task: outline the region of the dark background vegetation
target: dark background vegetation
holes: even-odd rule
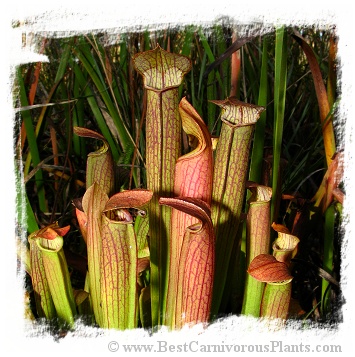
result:
[[[29,232],[58,220],[61,226],[70,224],[72,228],[65,240],[65,248],[72,276],[73,286],[79,288],[83,286],[84,278],[82,266],[75,263],[77,255],[85,256],[85,248],[81,239],[72,201],[85,193],[86,154],[97,149],[98,143],[91,139],[79,138],[73,134],[73,126],[87,127],[103,134],[110,143],[120,174],[119,189],[146,186],[144,163],[145,149],[144,103],[145,99],[141,76],[133,68],[132,57],[135,53],[155,48],[157,44],[169,51],[186,55],[192,60],[192,70],[187,74],[180,90],[181,96],[186,96],[207,124],[212,135],[218,136],[220,128],[219,109],[208,100],[226,98],[231,94],[231,83],[237,83],[236,94],[241,101],[258,104],[263,51],[267,51],[267,89],[266,122],[263,134],[264,141],[260,183],[271,186],[274,125],[275,41],[275,31],[254,36],[239,51],[241,62],[237,81],[231,77],[231,56],[216,66],[215,60],[224,55],[233,42],[232,35],[239,36],[230,25],[216,25],[207,30],[193,26],[182,29],[175,28],[159,31],[109,35],[104,33],[63,38],[51,38],[35,37],[40,49],[49,59],[48,63],[29,63],[18,68],[18,107],[33,106],[28,110],[19,111],[14,133],[16,157],[28,196]],[[341,320],[339,305],[341,294],[334,284],[329,284],[330,304],[325,306],[322,291],[322,279],[319,269],[324,267],[324,249],[327,225],[325,214],[314,207],[312,200],[321,183],[327,168],[325,157],[318,102],[308,61],[299,45],[291,36],[296,29],[313,49],[320,67],[324,83],[328,88],[339,64],[330,62],[329,55],[332,41],[336,41],[336,28],[286,28],[287,54],[287,76],[280,164],[279,209],[275,220],[292,230],[296,217],[303,221],[297,227],[301,241],[298,256],[294,263],[293,300],[291,306],[291,317],[299,319],[310,319],[314,321],[333,322]],[[332,229],[332,269],[328,271],[336,281],[340,281],[340,254],[341,250],[340,205],[334,203],[335,219]],[[339,96],[337,88],[333,86],[335,103]],[[231,302],[226,313],[236,313]],[[343,149],[343,144],[338,139],[337,150]],[[262,46],[267,37],[267,48]]]

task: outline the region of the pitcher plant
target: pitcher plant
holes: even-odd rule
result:
[[[240,91],[233,89],[231,97],[224,93],[224,100],[211,98],[210,93],[217,95],[217,91],[199,86],[209,94],[208,112],[203,111],[195,92],[189,93],[196,79],[196,62],[190,59],[192,44],[186,43],[179,55],[157,45],[153,49],[132,54],[127,73],[120,69],[116,74],[105,49],[95,42],[90,42],[100,61],[96,62],[90,56],[89,45],[81,45],[73,51],[100,89],[97,93],[87,86],[80,66],[68,56],[62,66],[73,66],[77,82],[73,84],[79,101],[81,92],[87,95],[90,107],[100,103],[95,112],[100,121],[94,130],[82,125],[74,125],[71,134],[77,151],[87,142],[96,149],[86,155],[85,181],[80,182],[81,193],[71,200],[76,231],[79,235],[83,255],[74,257],[80,261],[84,287],[79,289],[73,286],[62,237],[71,234],[71,226],[60,227],[59,222],[41,224],[28,238],[28,242],[19,242],[19,253],[32,283],[36,316],[72,329],[83,316],[90,325],[105,329],[149,328],[156,332],[162,325],[173,331],[198,324],[207,326],[221,316],[229,300],[245,315],[261,318],[287,320],[290,308],[294,261],[301,238],[290,233],[282,217],[273,217],[273,200],[286,199],[297,200],[296,195],[281,196],[281,186],[269,188],[268,172],[261,166],[264,148],[254,144],[254,155],[260,156],[251,162],[260,166],[249,169],[255,128],[266,107],[242,101]],[[330,158],[334,142],[326,151],[327,172],[322,183],[322,191],[314,199],[322,214],[337,200],[343,202],[344,196],[341,190],[342,168],[340,153]],[[138,106],[142,107],[142,121],[135,137],[127,132],[136,125],[135,91],[141,83],[144,94]],[[267,57],[264,53],[260,99],[253,87],[255,103],[267,103]],[[131,127],[126,123],[110,135],[104,135],[129,111],[121,111],[121,104],[131,101]],[[208,69],[208,82],[215,79],[219,86],[225,79],[221,70],[214,75],[215,64]],[[122,183],[126,156],[131,170],[129,190]],[[137,81],[131,81],[132,88],[118,86],[118,76],[136,77]],[[78,103],[74,116],[76,122],[85,123],[79,118],[85,111]],[[126,60],[132,45],[122,46],[119,55]],[[209,60],[213,60],[212,52],[208,51],[206,38],[202,37],[202,46]],[[260,182],[248,181],[249,172],[260,172]],[[230,285],[239,286],[242,292],[236,297],[231,292]],[[225,50],[218,63],[240,47]],[[134,170],[139,157],[142,161],[141,172]],[[99,66],[105,66],[105,77],[97,73]],[[210,121],[215,112],[220,112],[215,124]],[[333,128],[329,125],[323,132],[329,136]],[[127,145],[121,145],[124,136],[129,137]],[[145,148],[137,154],[137,147],[143,143]],[[297,37],[297,41],[308,51],[308,47]],[[187,37],[191,42],[195,35],[192,31]],[[241,80],[240,73],[235,73],[241,64],[232,71]],[[282,175],[273,167],[273,175]],[[261,125],[265,131],[266,115]],[[133,177],[137,185],[131,187]],[[28,217],[36,219],[30,211]],[[122,96],[126,89],[128,97]],[[204,78],[201,72],[200,84]]]

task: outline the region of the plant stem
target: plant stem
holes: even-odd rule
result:
[[[152,321],[154,327],[161,325],[165,318],[166,300],[168,283],[169,251],[169,239],[171,212],[171,207],[159,206],[159,197],[173,197],[175,170],[175,165],[181,150],[181,125],[178,107],[179,101],[178,94],[180,85],[184,76],[191,68],[191,61],[186,57],[167,52],[157,46],[154,50],[138,53],[133,59],[136,70],[143,76],[145,87],[147,91],[146,135],[146,152],[147,188],[153,191],[153,197],[150,203],[149,212],[150,261],[151,275],[150,282]]]
[[[247,218],[247,253],[246,266],[248,267],[253,259],[260,254],[268,254],[270,247],[270,210],[271,188],[264,186],[253,184],[248,187],[253,193],[249,202],[249,210]],[[264,289],[264,283],[256,280],[246,273],[244,296],[242,311],[243,314],[259,317],[260,315],[260,305]]]
[[[215,231],[216,239],[216,271],[214,283],[214,291],[212,307],[212,314],[216,316],[221,302],[231,254],[234,242],[237,236],[244,196],[249,162],[249,151],[255,124],[264,108],[244,103],[233,98],[228,98],[227,100],[221,101],[212,101],[222,108],[221,118],[223,123],[216,151],[214,170],[211,215]]]

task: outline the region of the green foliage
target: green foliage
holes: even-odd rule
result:
[[[132,58],[136,53],[152,49],[158,44],[165,50],[188,56],[193,64],[179,89],[179,97],[185,96],[204,120],[212,136],[220,136],[219,108],[209,100],[225,100],[231,91],[231,64],[229,55],[218,65],[212,65],[232,46],[232,27],[217,24],[209,29],[192,26],[180,29],[170,28],[162,31],[118,34],[113,39],[106,34],[47,39],[45,53],[50,59],[49,63],[43,63],[33,107],[28,105],[28,96],[35,65],[29,64],[18,68],[19,106],[24,107],[19,113],[19,126],[14,130],[17,141],[16,159],[26,163],[23,173],[28,205],[29,232],[58,220],[61,226],[70,224],[74,228],[64,239],[64,251],[83,253],[83,246],[78,224],[75,219],[73,200],[84,195],[85,190],[86,154],[99,148],[99,143],[73,134],[73,126],[80,126],[96,131],[104,136],[112,152],[119,179],[119,189],[146,188],[147,183],[145,162],[146,138],[145,126],[146,98],[141,76],[133,68]],[[326,220],[317,207],[313,207],[312,199],[319,187],[327,168],[317,99],[307,59],[298,43],[292,39],[293,29],[283,28],[251,39],[240,49],[241,67],[237,93],[241,101],[262,106],[266,109],[257,124],[252,148],[249,179],[273,188],[272,204],[273,221],[283,224],[300,237],[300,260],[317,267],[325,266],[336,281],[340,279],[340,248],[334,243],[338,237],[338,226],[331,221],[332,234],[323,234]],[[338,290],[334,289],[334,294],[325,293],[326,284],[318,275],[316,268],[306,272],[300,264],[294,263],[293,298],[299,303],[306,316],[309,311],[313,318],[326,320],[329,312],[336,304]],[[325,84],[329,71],[328,61],[329,43],[334,33],[320,29],[300,28],[298,30],[315,52]],[[242,297],[232,290],[223,296],[223,314],[240,312]],[[84,288],[85,278],[74,264],[69,264],[73,286],[80,289]],[[236,266],[245,271],[245,267],[232,259],[229,268],[227,285],[236,285]],[[314,307],[314,301],[327,300],[320,311]],[[188,139],[183,135],[183,153],[189,152]],[[323,244],[327,249],[328,260],[323,262]],[[235,251],[239,254],[240,247],[234,247]],[[40,103],[47,103],[42,107],[36,107]],[[26,137],[21,144],[25,132]]]

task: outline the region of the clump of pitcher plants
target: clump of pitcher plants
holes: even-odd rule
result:
[[[145,160],[147,188],[121,189],[118,184],[120,178],[110,145],[102,134],[81,126],[74,127],[74,135],[101,143],[99,150],[87,154],[85,195],[72,201],[87,257],[85,287],[79,290],[73,289],[67,262],[63,250],[63,239],[71,226],[61,227],[56,223],[48,225],[34,232],[28,237],[29,253],[26,269],[32,280],[37,315],[49,321],[56,320],[72,329],[76,320],[83,316],[94,326],[110,329],[158,328],[165,325],[171,330],[180,329],[185,325],[208,324],[220,315],[231,266],[239,260],[233,255],[243,243],[241,233],[244,223],[246,230],[246,265],[244,290],[241,313],[256,317],[287,319],[291,300],[292,278],[292,259],[296,256],[299,239],[285,227],[271,222],[272,188],[248,180],[251,148],[255,126],[265,108],[261,106],[243,102],[234,97],[210,101],[220,109],[221,130],[218,138],[212,137],[206,123],[186,97],[180,99],[179,90],[185,75],[193,68],[189,57],[168,52],[158,46],[153,50],[137,53],[133,58],[133,66],[142,78],[146,95],[145,131],[146,135]],[[182,154],[182,135],[189,139],[189,152]],[[244,204],[248,207],[247,216],[242,215]],[[277,237],[272,243],[270,239],[276,231]]]

